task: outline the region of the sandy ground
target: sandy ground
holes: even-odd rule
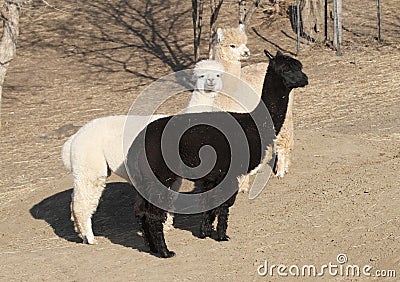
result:
[[[126,113],[137,94],[155,78],[192,65],[190,5],[154,4],[154,10],[162,15],[149,22],[142,22],[130,8],[123,5],[93,1],[91,6],[74,2],[54,2],[67,12],[60,12],[37,4],[24,15],[17,57],[10,67],[4,89],[0,146],[0,280],[5,281],[147,281],[169,281],[182,280],[205,281],[257,281],[284,280],[275,272],[262,277],[257,274],[257,267],[265,262],[290,266],[336,264],[338,254],[345,254],[349,261],[343,265],[372,265],[372,275],[378,270],[397,270],[397,278],[385,278],[389,281],[398,281],[400,274],[400,200],[399,196],[400,140],[400,79],[400,21],[398,0],[385,1],[383,43],[374,41],[373,0],[364,5],[353,0],[345,9],[346,18],[342,56],[338,57],[332,50],[321,44],[310,45],[302,44],[300,58],[309,77],[309,86],[295,91],[295,148],[290,173],[282,179],[271,178],[260,196],[251,201],[242,193],[232,208],[228,230],[231,241],[219,243],[211,239],[198,240],[198,218],[194,216],[176,216],[175,229],[166,235],[169,248],[178,254],[172,259],[160,259],[151,255],[139,235],[132,205],[133,189],[116,176],[111,177],[94,218],[94,232],[100,244],[93,246],[80,244],[69,218],[69,207],[72,183],[71,175],[63,169],[60,154],[61,147],[66,138],[56,134],[56,130],[65,125],[79,126],[96,117]],[[248,64],[266,60],[262,53],[264,47],[274,52],[279,46],[285,53],[295,52],[294,34],[286,17],[279,17],[274,21],[259,12],[249,33],[249,47],[253,54]],[[166,104],[163,111],[172,113],[184,107],[188,100],[181,97]],[[220,25],[233,25],[236,16],[223,11]],[[348,280],[344,275],[331,276],[327,272],[320,280]],[[121,12],[121,18],[113,18],[108,14],[113,8]],[[162,19],[164,31],[157,31]],[[364,276],[350,279],[364,282]],[[154,28],[149,30],[139,26],[143,24]],[[361,10],[366,17],[360,21]],[[226,10],[232,9],[228,0]],[[140,28],[142,38],[136,32]]]

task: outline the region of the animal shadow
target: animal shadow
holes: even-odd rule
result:
[[[200,233],[200,225],[202,217],[202,214],[175,214],[174,217],[174,228],[190,231],[194,237],[199,237]]]
[[[130,184],[121,182],[109,183],[103,193],[97,210],[92,218],[93,230],[96,237],[106,237],[113,243],[147,252],[148,248],[144,244],[142,237],[137,234],[140,229],[139,225],[134,214],[133,204],[136,192]],[[70,189],[51,196],[34,205],[30,210],[31,215],[36,219],[41,219],[46,221],[53,229],[56,235],[70,242],[82,242],[74,230],[73,223],[70,219],[70,206],[72,189]]]
[[[173,224],[174,228],[189,231],[191,232],[194,237],[200,238],[200,228],[203,216],[203,213],[198,213],[196,214],[175,214],[174,217],[174,222]],[[215,230],[213,227],[210,238],[217,240],[217,234]],[[189,194],[196,194],[201,192],[195,189],[193,191],[189,192],[182,192],[180,193]],[[215,228],[217,221],[217,220],[215,220],[213,225]]]
[[[133,204],[136,196],[136,191],[130,184],[122,182],[116,182],[112,183],[107,183],[107,186],[103,193],[97,210],[92,218],[93,230],[96,237],[103,237],[107,238],[113,243],[143,251],[148,252],[148,248],[144,243],[142,236],[138,235],[140,227],[135,216]],[[73,223],[70,218],[70,208],[72,188],[58,193],[49,197],[34,205],[30,210],[31,215],[36,219],[44,220],[52,227],[55,234],[60,237],[70,242],[81,243],[82,241],[74,230]],[[178,229],[190,231],[194,237],[199,237],[202,214],[175,214],[174,219],[174,227]],[[211,237],[216,238],[215,232],[213,232]]]
[[[193,214],[189,215],[185,214],[176,214],[174,217],[174,227],[178,229],[190,231],[192,235],[198,238],[202,238],[200,236],[200,227],[203,215],[201,214]],[[212,230],[210,238],[217,240],[218,236],[216,231],[215,228],[217,221],[216,219],[213,224],[214,228]]]

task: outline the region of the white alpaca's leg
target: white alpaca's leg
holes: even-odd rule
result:
[[[276,169],[276,177],[281,178],[289,171],[290,159],[290,154],[293,148],[294,139],[293,126],[293,116],[292,112],[293,102],[293,94],[289,96],[289,101],[284,123],[281,128],[276,140],[276,151],[278,160],[277,161],[275,171]]]
[[[285,152],[283,148],[278,147],[277,150],[277,158],[276,169],[275,167],[276,172],[275,173],[278,178],[283,178],[287,171],[285,170],[286,156]]]
[[[173,214],[172,214],[168,212],[167,214],[167,218],[163,225],[163,229],[165,233],[166,232],[170,231],[174,229],[173,222],[174,218]]]
[[[276,175],[278,178],[282,178],[289,171],[290,159],[290,155],[293,145],[293,131],[288,131],[284,130],[286,131],[281,131],[277,138],[276,145],[277,150],[276,151],[277,157],[277,161],[275,171],[276,169]]]
[[[239,186],[239,192],[248,193],[250,180],[250,175],[248,174],[246,175],[244,175],[238,178]]]
[[[91,218],[93,214],[96,210],[99,202],[99,200],[105,187],[106,176],[101,176],[96,178],[92,178],[78,179],[74,184],[74,191],[72,196],[72,200],[71,204],[73,221],[74,221],[75,229],[83,240],[83,243],[91,244],[95,244],[94,234],[93,234]]]
[[[285,172],[287,173],[289,172],[290,160],[290,156],[293,149],[294,143],[294,136],[293,123],[293,119],[291,118],[288,123],[289,123],[289,130],[286,139],[287,143],[285,147],[284,154],[285,154],[284,161],[285,159],[284,166]]]

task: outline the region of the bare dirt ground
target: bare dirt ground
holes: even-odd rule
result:
[[[174,230],[167,234],[167,244],[178,254],[172,259],[160,259],[150,255],[140,236],[132,207],[133,189],[116,177],[111,178],[94,219],[94,232],[100,244],[93,246],[81,245],[68,218],[72,179],[62,166],[60,151],[66,137],[58,136],[56,130],[67,125],[80,126],[96,117],[126,113],[137,94],[155,79],[173,71],[193,66],[190,3],[177,5],[169,1],[148,1],[148,5],[138,6],[140,13],[124,2],[90,1],[91,5],[72,1],[53,2],[62,12],[36,4],[24,14],[17,58],[11,64],[4,89],[0,146],[0,280],[5,281],[126,281],[186,280],[203,281],[263,281],[284,279],[276,274],[259,277],[256,268],[266,260],[271,264],[298,265],[314,264],[318,268],[329,263],[337,264],[337,254],[347,254],[348,264],[373,266],[372,275],[377,270],[397,270],[397,278],[385,278],[389,281],[398,281],[400,274],[400,183],[398,174],[400,166],[400,47],[400,4],[397,0],[383,1],[383,44],[375,41],[374,1],[345,1],[344,15],[343,56],[339,57],[323,44],[302,44],[300,58],[309,77],[309,86],[294,93],[295,149],[290,173],[283,179],[272,178],[260,196],[251,201],[242,193],[232,208],[228,232],[232,240],[222,243],[209,239],[201,240],[196,237],[198,225],[195,217],[177,216]],[[248,45],[252,52],[252,57],[248,64],[267,60],[262,53],[264,47],[274,52],[278,47],[286,53],[295,53],[294,34],[286,17],[275,15],[273,19],[259,11],[254,17]],[[236,8],[232,1],[227,1],[220,16],[220,26],[236,25]],[[172,114],[186,105],[187,99],[172,100],[164,109]],[[347,280],[345,276],[324,274],[323,280]],[[350,278],[363,282],[365,276]]]

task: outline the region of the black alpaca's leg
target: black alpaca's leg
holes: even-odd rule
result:
[[[203,212],[201,221],[199,238],[203,239],[207,237],[211,237],[211,235],[213,228],[213,223],[216,217],[216,209],[212,209],[205,212]],[[208,191],[214,188],[216,184],[213,182],[209,182],[204,180],[200,180],[195,182],[195,189],[197,193],[201,193],[207,191]],[[202,202],[203,207],[205,207],[207,203],[207,199],[203,199],[203,204]]]
[[[227,225],[229,213],[229,207],[226,205],[224,204],[218,208],[218,214],[217,233],[217,240],[220,241],[227,241],[229,240],[229,236],[226,235]]]
[[[230,199],[217,208],[218,209],[218,213],[217,234],[217,240],[220,241],[227,241],[231,238],[226,234],[228,223],[229,211],[229,207],[233,205],[235,201],[237,193],[237,191]]]
[[[158,254],[162,257],[171,257],[175,255],[175,253],[168,250],[165,241],[163,231],[163,223],[166,218],[166,212],[153,205],[146,200],[138,193],[135,198],[134,205],[134,209],[137,216],[141,219],[141,223],[143,231],[143,235],[145,240],[149,247],[151,252]]]
[[[157,250],[154,243],[149,227],[148,217],[150,213],[148,209],[149,207],[149,203],[138,193],[136,193],[134,201],[134,210],[136,215],[140,220],[142,230],[145,243],[145,244],[149,246],[151,252],[157,253]]]
[[[157,253],[158,252],[156,248],[155,247],[152,237],[150,233],[148,219],[147,221],[146,216],[142,216],[144,217],[141,217],[141,225],[145,242],[149,247],[151,252]]]
[[[211,236],[211,234],[213,227],[212,225],[215,219],[216,215],[216,211],[214,208],[213,210],[207,211],[203,213],[203,216],[200,228],[200,233],[199,237],[203,239]]]
[[[212,227],[214,220],[215,222],[216,215],[216,211],[215,209],[211,211],[209,215],[209,219]]]
[[[172,257],[176,254],[172,251],[169,251],[166,245],[163,230],[163,220],[161,219],[152,219],[148,218],[149,230],[150,236],[152,237],[155,249],[156,249],[156,253],[157,253],[163,258],[167,258]]]

